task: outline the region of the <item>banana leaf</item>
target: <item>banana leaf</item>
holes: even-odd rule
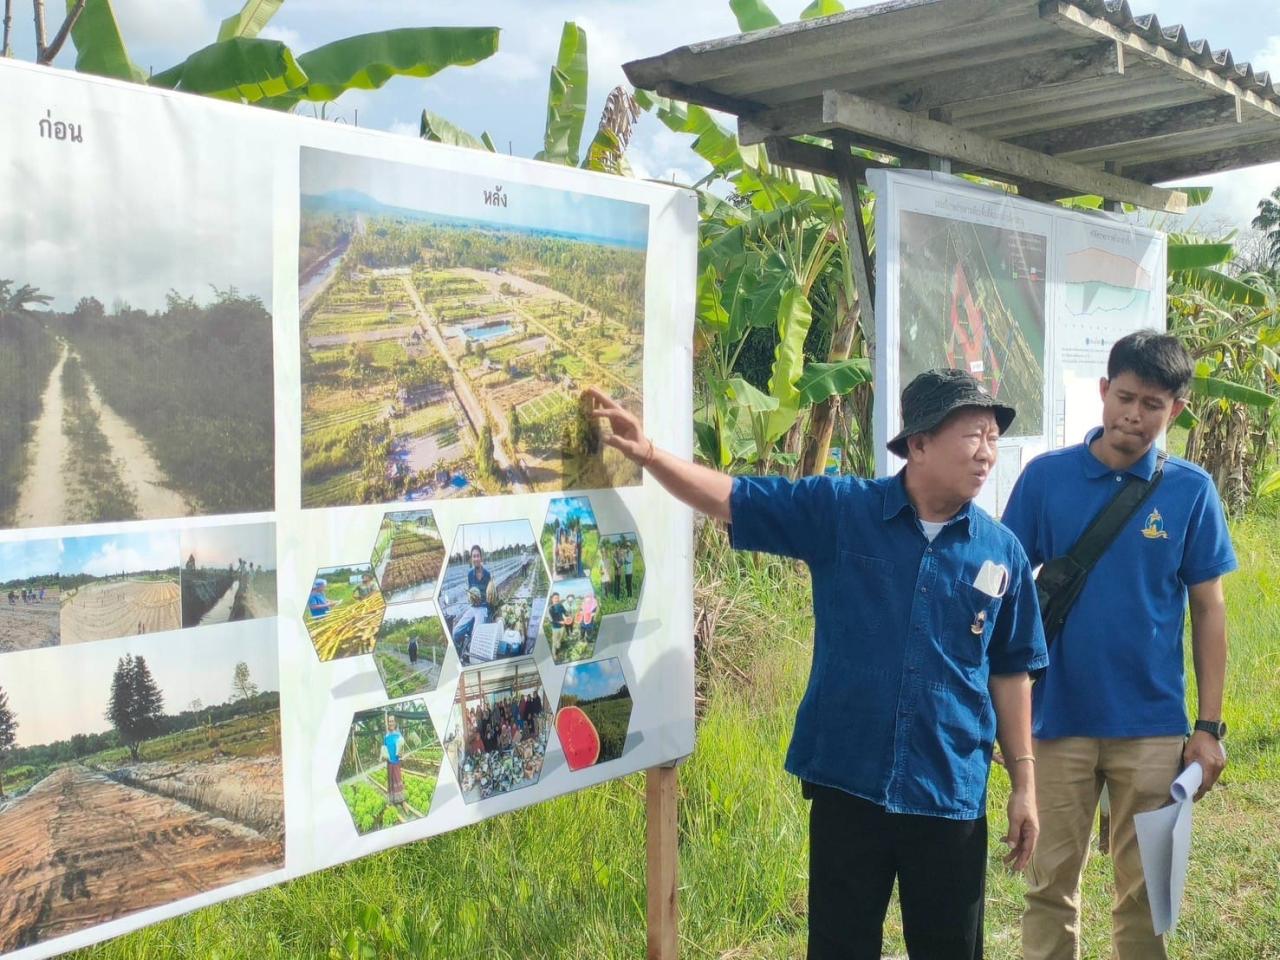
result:
[[[778,18],[762,0],[730,0],[730,7],[736,18],[740,31],[745,32],[779,26],[780,22]]]
[[[800,410],[800,393],[796,386],[804,371],[804,343],[812,323],[812,310],[807,296],[801,285],[793,284],[782,294],[777,313],[777,325],[779,340],[768,386],[770,396],[777,401],[777,409],[770,415],[766,431],[766,439],[770,442],[777,440],[790,428]]]
[[[182,63],[153,77],[152,84],[226,100],[255,102],[268,98],[288,96],[308,82],[308,77],[299,66],[288,47],[279,41],[259,39],[234,38],[212,44],[194,53]]]
[[[587,38],[585,31],[572,22],[565,22],[563,29],[557,59],[551,70],[543,150],[536,155],[536,159],[576,166],[579,162],[581,140],[586,118],[586,104],[588,89],[588,61]]]
[[[495,152],[490,138],[486,143],[487,134],[483,134],[481,138],[476,137],[435,113],[424,109],[420,121],[420,137],[425,140]]]
[[[498,49],[499,29],[487,27],[405,28],[353,36],[324,45],[297,57],[297,63],[309,78],[306,85],[293,92],[293,105],[300,100],[319,102],[332,101],[350,89],[378,89],[395,75],[429,77],[450,66],[472,65],[493,55]],[[279,108],[285,104],[272,102],[271,106]]]
[[[1191,382],[1192,393],[1199,396],[1223,399],[1255,407],[1268,407],[1275,403],[1276,397],[1257,389],[1210,376],[1195,376]]]
[[[872,382],[873,376],[870,359],[865,358],[855,358],[831,363],[812,362],[806,365],[802,376],[796,384],[802,406],[818,404],[832,396],[844,396],[860,384]]]
[[[838,13],[845,12],[845,6],[838,0],[813,0],[801,13],[799,19],[803,21],[833,15]]]
[[[225,19],[221,22],[217,40],[222,41],[234,38],[255,38],[283,5],[284,0],[246,0],[243,8],[237,13]]]
[[[88,0],[71,30],[71,38],[77,53],[75,69],[80,72],[137,82],[146,82],[146,73],[131,61],[125,45],[110,0]],[[76,6],[76,0],[65,0],[68,13]]]

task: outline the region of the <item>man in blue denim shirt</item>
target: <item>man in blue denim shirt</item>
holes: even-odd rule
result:
[[[597,390],[588,391],[598,416],[609,420],[613,434],[605,441],[645,468],[678,499],[731,526],[732,545],[805,560],[812,576],[815,629],[813,666],[785,763],[810,799],[809,958],[881,958],[882,926],[895,877],[898,881],[905,939],[912,960],[972,960],[980,955],[986,860],[986,789],[996,726],[1014,785],[1009,803],[1008,862],[1022,869],[1038,836],[1030,729],[1030,675],[1047,661],[1031,569],[1019,542],[972,502],[995,462],[997,438],[1015,417],[961,370],[921,373],[902,393],[904,429],[889,445],[908,465],[894,477],[871,481],[848,477],[810,477],[795,483],[776,477],[730,477],[655,449],[634,417]]]

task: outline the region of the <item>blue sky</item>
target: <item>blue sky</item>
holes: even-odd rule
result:
[[[566,600],[569,596],[573,596],[577,602],[588,594],[595,595],[591,579],[583,577],[569,580],[559,581],[553,584],[553,593],[558,593],[562,601]]]
[[[626,681],[618,658],[604,660],[568,668],[563,681],[562,693],[575,696],[582,700],[590,700],[616,693]]]
[[[419,113],[425,106],[473,132],[489,131],[499,146],[528,157],[541,148],[549,65],[554,61],[563,21],[574,20],[588,32],[591,70],[589,116],[597,117],[610,88],[625,81],[620,64],[688,43],[738,32],[727,0],[538,0],[480,0],[407,4],[393,0],[288,0],[265,34],[289,43],[297,53],[350,34],[395,27],[445,25],[499,26],[503,29],[499,54],[471,68],[447,70],[428,80],[396,78],[380,91],[347,94],[335,106],[341,120],[416,136]],[[1156,12],[1163,24],[1184,23],[1193,37],[1208,37],[1213,48],[1231,48],[1235,59],[1280,72],[1280,7],[1272,0],[1129,0],[1136,13]],[[216,38],[218,21],[239,9],[242,0],[113,0],[130,50],[137,63],[160,71]],[[1280,163],[1197,180],[1215,187],[1215,198],[1188,218],[1206,227],[1247,225],[1259,200],[1280,184]],[[629,157],[638,175],[690,182],[705,169],[689,149],[687,137],[671,133],[647,115],[641,119]],[[30,58],[30,16],[15,15],[17,55]],[[771,0],[771,7],[783,21],[795,19],[809,0]],[[867,6],[871,0],[845,0],[848,8]],[[67,50],[58,62],[70,66],[75,55]]]
[[[102,577],[123,573],[173,568],[179,566],[179,538],[176,532],[159,532],[106,535],[93,537],[68,538],[61,541],[63,553],[59,572],[66,577],[82,573]]]
[[[513,227],[541,229],[567,233],[589,233],[593,238],[633,247],[644,247],[648,232],[648,206],[507,181],[496,184],[493,178],[431,170],[426,176],[419,166],[302,148],[300,186],[303,195],[316,195],[349,190],[359,191],[387,205]],[[484,204],[485,191],[494,191],[500,185],[508,201],[503,207]]]
[[[39,541],[8,543],[0,544],[0,583],[27,579],[34,576],[45,576],[59,572],[60,549],[58,540]]]
[[[554,520],[559,519],[562,524],[576,517],[582,517],[585,523],[591,526],[595,526],[595,519],[588,499],[581,497],[559,498],[550,501],[548,511],[547,524],[553,524]]]

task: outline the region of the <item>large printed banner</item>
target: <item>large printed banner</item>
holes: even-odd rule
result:
[[[691,344],[697,207],[689,192],[0,61],[0,173],[7,202],[0,216],[0,956],[52,956],[218,900],[685,756],[693,750],[691,516],[602,442],[578,404],[582,387],[596,383],[642,416],[659,445],[691,450]]]
[[[1000,444],[997,465],[978,502],[995,515],[1001,511],[1024,464],[1041,452],[1080,442],[1102,416],[1098,385],[1113,343],[1140,328],[1166,329],[1166,245],[1164,235],[1106,215],[1038,203],[984,189],[958,178],[931,173],[881,171],[870,174],[877,199],[876,380],[880,397],[875,421],[878,474],[893,472],[902,465],[883,445],[901,429],[900,391],[916,374],[934,367],[955,367],[970,371],[994,397],[1016,409],[1018,416]]]

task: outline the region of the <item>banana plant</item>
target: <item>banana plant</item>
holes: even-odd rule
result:
[[[630,175],[625,153],[641,110],[636,98],[624,88],[616,87],[608,95],[593,138],[584,151],[581,146],[586,122],[586,104],[589,86],[588,41],[586,31],[571,21],[564,24],[556,60],[550,70],[543,148],[534,159],[601,172]],[[420,137],[431,141],[494,151],[496,147],[487,132],[477,137],[435,113],[423,109],[420,122]]]
[[[448,67],[472,65],[493,55],[498,50],[499,30],[493,27],[411,28],[382,31],[344,38],[297,55],[284,43],[258,36],[285,0],[248,0],[238,13],[222,21],[216,40],[169,68],[150,75],[131,60],[110,0],[67,0],[71,39],[76,49],[76,70],[290,112],[303,102],[330,102],[351,89],[380,89],[393,75],[428,77]]]

